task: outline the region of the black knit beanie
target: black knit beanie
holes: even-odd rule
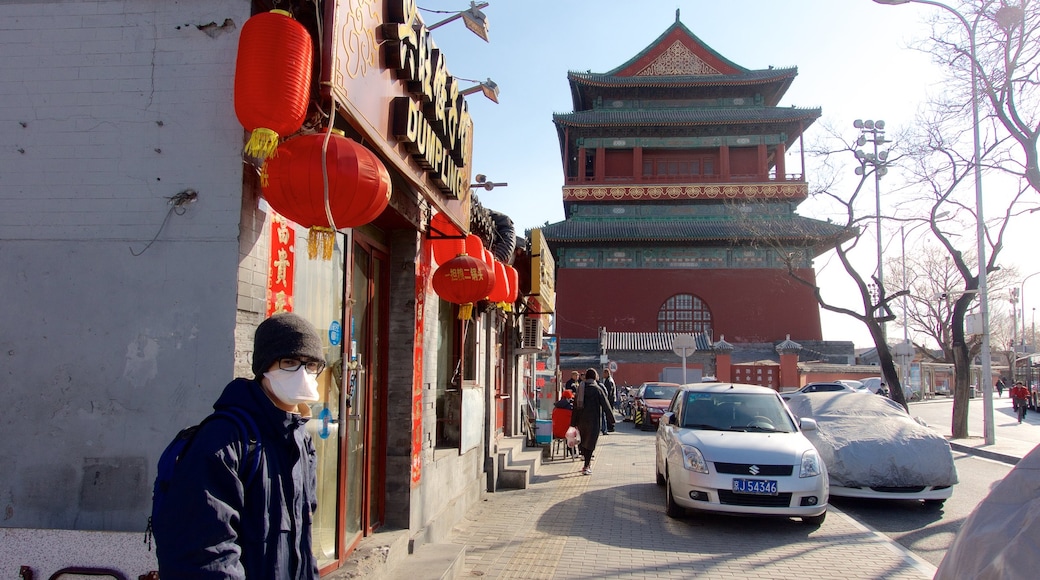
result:
[[[313,325],[301,316],[291,312],[277,313],[265,320],[257,327],[254,338],[252,369],[255,376],[259,377],[268,370],[273,362],[281,358],[303,357],[324,362],[322,341]]]

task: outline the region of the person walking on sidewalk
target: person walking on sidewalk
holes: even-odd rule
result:
[[[613,414],[613,407],[615,406],[616,386],[609,369],[604,369],[603,374],[604,378],[601,384],[607,397],[610,407],[603,415],[601,422],[601,434],[607,435],[609,431],[613,431],[613,427],[608,427],[608,420],[607,416]]]
[[[590,367],[585,374],[585,380],[578,385],[571,421],[571,425],[578,429],[580,436],[579,451],[583,457],[584,462],[581,474],[586,475],[591,475],[591,459],[600,435],[601,417],[608,416],[608,428],[613,431],[615,422],[605,391],[598,381],[598,372]]]
[[[1017,413],[1018,423],[1021,423],[1026,413],[1027,404],[1027,400],[1029,396],[1029,391],[1024,385],[1022,381],[1016,381],[1009,394],[1013,402],[1013,406]]]
[[[252,363],[255,379],[237,378],[227,385],[213,407],[219,411],[233,407],[252,418],[258,432],[245,435],[233,420],[208,420],[202,423],[180,456],[163,500],[152,521],[159,571],[163,580],[267,578],[285,580],[318,579],[318,569],[312,546],[312,515],[316,507],[316,452],[305,425],[310,414],[306,403],[319,400],[317,377],[325,367],[322,338],[308,321],[295,313],[278,313],[263,321],[255,330]],[[257,477],[246,476],[242,464],[259,452]]]

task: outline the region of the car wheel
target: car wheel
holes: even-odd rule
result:
[[[660,472],[656,465],[656,461],[655,460],[656,483],[659,486],[663,486],[666,484],[666,480],[664,476]]]
[[[937,509],[941,509],[944,505],[945,499],[929,499],[924,501],[924,506],[927,508]]]
[[[816,516],[803,516],[802,521],[806,524],[814,527],[818,527],[822,525],[826,518],[826,511],[821,514]]]
[[[673,492],[670,483],[666,477],[666,513],[670,518],[677,519],[685,515],[685,509],[678,505],[674,500]]]

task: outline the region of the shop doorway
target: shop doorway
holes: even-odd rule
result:
[[[382,525],[384,518],[387,395],[386,368],[388,321],[388,251],[373,240],[355,232],[353,239],[346,312],[347,318],[347,350],[348,368],[345,469],[344,490],[344,547],[347,552],[363,537],[371,533]]]

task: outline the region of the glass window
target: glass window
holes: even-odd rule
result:
[[[438,371],[436,398],[436,424],[437,428],[435,447],[458,447],[461,443],[461,387],[462,381],[460,361],[457,346],[457,333],[460,327],[456,315],[456,306],[441,299],[438,310],[438,342],[436,351]]]
[[[712,316],[709,308],[700,298],[689,294],[678,294],[671,297],[660,307],[658,315],[658,332],[692,332],[697,333],[710,331],[712,326]]]

